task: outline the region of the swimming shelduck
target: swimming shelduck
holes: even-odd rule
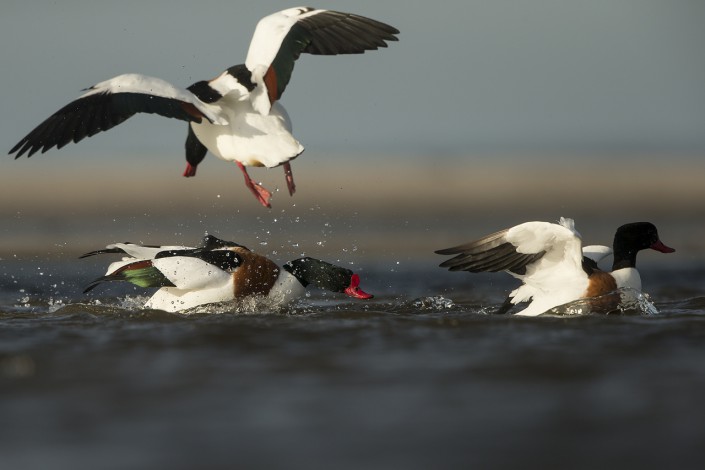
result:
[[[486,272],[506,271],[524,283],[509,294],[508,300],[501,308],[499,313],[503,313],[518,303],[530,302],[529,306],[516,315],[536,316],[553,308],[579,299],[596,297],[621,288],[641,289],[641,279],[635,266],[637,252],[648,248],[665,253],[676,251],[660,241],[656,227],[648,222],[631,223],[619,227],[614,237],[613,250],[600,246],[591,246],[581,250],[581,239],[572,219],[561,218],[559,224],[537,221],[524,223],[459,246],[436,251],[440,255],[457,255],[439,265],[453,271]],[[609,273],[601,270],[596,266],[599,260],[610,253],[614,255],[613,271]]]
[[[281,10],[260,20],[251,41],[245,63],[231,67],[210,81],[198,81],[184,90],[160,79],[138,74],[124,74],[99,83],[87,89],[86,93],[62,108],[39,125],[12,148],[10,154],[31,156],[38,151],[44,152],[53,147],[60,148],[116,126],[137,113],[153,113],[190,122],[185,146],[187,165],[184,176],[195,176],[197,166],[209,151],[222,160],[235,162],[243,173],[246,185],[262,205],[270,207],[271,192],[252,180],[246,170],[246,166],[265,166],[269,168],[283,165],[289,194],[293,195],[295,188],[290,161],[302,153],[305,148],[291,135],[291,122],[284,108],[278,102],[290,80],[295,61],[303,53],[322,55],[357,54],[387,46],[387,41],[397,41],[398,30],[375,20],[353,14],[306,7]]]
[[[284,305],[303,295],[306,287],[310,285],[333,292],[344,293],[352,298],[367,299],[374,297],[359,289],[360,277],[351,270],[309,257],[300,258],[286,263],[280,268],[272,261],[238,244],[221,240],[208,234],[199,247],[173,246],[145,246],[129,243],[120,243],[109,245],[105,249],[87,253],[83,257],[107,253],[122,253],[128,256],[109,266],[106,275],[90,283],[84,292],[88,292],[102,282],[115,281],[126,281],[143,288],[160,287],[145,304],[145,308],[157,309],[174,312],[212,303],[232,301],[250,296],[266,296],[269,305]]]

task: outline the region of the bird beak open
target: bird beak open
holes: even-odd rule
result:
[[[664,253],[671,253],[676,251],[676,250],[672,248],[667,246],[662,242],[658,240],[650,246],[651,249]]]
[[[360,278],[358,274],[353,274],[351,278],[351,282],[349,286],[344,290],[344,293],[351,297],[361,299],[370,299],[374,296],[363,291],[359,288]]]

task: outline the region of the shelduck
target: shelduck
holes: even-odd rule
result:
[[[300,258],[284,264],[281,268],[268,258],[257,254],[237,243],[222,240],[207,234],[199,247],[175,246],[146,246],[129,243],[119,243],[108,245],[105,249],[87,253],[80,258],[101,254],[114,253],[128,255],[121,260],[111,264],[105,275],[90,283],[83,292],[88,292],[103,282],[124,281],[145,288],[155,287],[159,288],[145,304],[145,308],[157,309],[174,312],[212,303],[235,301],[251,296],[265,297],[270,305],[284,305],[302,296],[309,285],[334,292],[343,293],[353,298],[368,299],[374,297],[360,289],[360,277],[351,270],[309,257]]]
[[[452,271],[493,272],[504,271],[522,281],[522,285],[510,293],[509,297],[498,313],[504,313],[520,302],[530,302],[529,306],[516,314],[526,316],[536,316],[553,308],[579,299],[597,297],[622,288],[641,290],[641,278],[635,266],[637,252],[648,248],[664,253],[670,253],[676,251],[660,241],[655,225],[648,222],[631,223],[619,227],[614,238],[613,249],[597,245],[582,248],[582,242],[572,219],[561,218],[559,224],[537,221],[524,223],[459,246],[436,251],[440,255],[456,255],[439,265]],[[597,262],[610,253],[614,255],[613,271],[607,272],[598,269]]]
[[[61,148],[72,141],[76,143],[99,132],[110,129],[138,113],[152,113],[189,122],[185,147],[187,166],[183,176],[196,176],[196,169],[209,151],[222,160],[235,162],[243,173],[246,186],[263,206],[270,208],[271,192],[252,180],[246,171],[248,166],[283,167],[290,196],[294,194],[295,186],[290,161],[302,153],[304,148],[291,133],[291,122],[285,109],[278,102],[289,83],[295,62],[302,53],[321,55],[357,54],[387,46],[387,42],[397,41],[398,30],[384,23],[358,15],[300,6],[280,11],[260,20],[254,32],[244,64],[232,66],[212,80],[195,82],[184,90],[161,79],[138,74],[123,74],[92,86],[79,98],[65,106],[41,123],[8,152],[18,158],[26,153],[28,157],[39,151],[43,153],[54,147]]]

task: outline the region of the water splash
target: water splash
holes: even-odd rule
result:
[[[122,309],[129,310],[141,310],[150,297],[145,295],[140,295],[132,296],[128,295],[117,302],[117,306]]]
[[[456,305],[452,300],[442,296],[434,296],[430,297],[425,297],[417,299],[411,302],[411,306],[416,309],[424,311],[428,310],[437,311],[441,311],[453,309]]]
[[[660,313],[647,294],[633,289],[622,289],[600,296],[594,297],[587,299],[582,299],[559,306],[548,311],[543,315],[574,316],[593,314],[610,315],[642,315],[646,316],[657,315]]]
[[[284,308],[273,299],[262,296],[249,296],[237,300],[203,305],[180,311],[182,315],[207,314],[236,314],[245,315],[252,314],[275,313],[283,311]]]

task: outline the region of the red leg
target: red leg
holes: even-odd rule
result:
[[[236,162],[238,166],[241,170],[244,176],[246,185],[255,196],[262,205],[268,208],[271,208],[270,200],[271,194],[270,192],[260,185],[251,180],[248,174],[244,165],[240,162]]]
[[[183,174],[184,177],[192,177],[196,175],[196,166],[193,166],[189,163],[187,163],[187,165],[186,169]]]
[[[294,181],[293,175],[290,163],[287,162],[283,164],[286,180],[289,193],[292,197],[295,192],[296,188]]]

